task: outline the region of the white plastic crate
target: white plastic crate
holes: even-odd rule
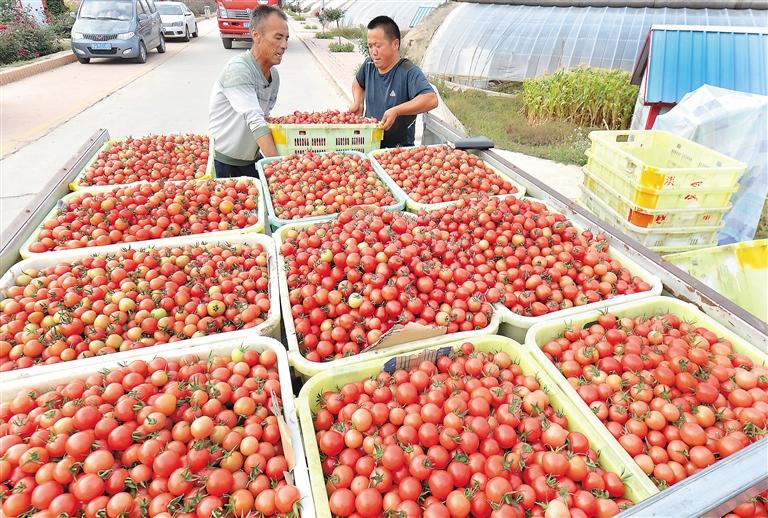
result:
[[[75,178],[68,186],[71,191],[99,189],[108,186],[96,186],[82,185],[81,182],[90,166],[98,159],[99,154],[108,150],[116,143],[121,142],[126,139],[110,139],[104,143],[96,153],[84,166]],[[208,135],[209,143],[208,151],[209,155],[207,161],[205,174],[194,178],[189,178],[189,180],[196,179],[209,179],[215,177],[214,156],[214,139],[212,135]],[[142,182],[133,182],[124,184],[113,184],[123,187]]]
[[[479,330],[447,334],[436,337],[401,344],[381,350],[368,351],[342,359],[324,362],[314,362],[307,360],[301,352],[297,337],[291,310],[286,270],[283,266],[284,259],[280,251],[285,234],[292,230],[301,230],[316,223],[299,223],[282,226],[273,236],[276,244],[276,250],[279,266],[278,270],[279,278],[280,300],[284,316],[283,320],[284,324],[288,349],[289,362],[304,381],[321,372],[357,364],[367,360],[410,352],[458,340],[462,340],[480,336],[497,334],[500,322],[500,316],[498,311],[494,311],[493,317],[486,328]]]
[[[592,213],[621,230],[634,239],[645,246],[660,253],[670,253],[680,251],[690,250],[707,246],[714,246],[717,241],[717,235],[722,225],[711,227],[657,227],[645,228],[634,225],[626,221],[613,209],[606,204],[597,196],[586,190],[582,190],[581,203]]]
[[[377,156],[388,151],[382,150],[373,151],[368,154],[374,167],[383,175],[389,178],[404,199],[406,210],[416,213],[422,210],[438,210],[456,204],[456,201],[451,201],[436,203],[421,203],[414,200],[409,196],[407,192],[394,181],[381,163],[377,160]],[[514,194],[496,195],[495,197],[504,198],[510,196],[514,196],[519,198],[524,196],[527,188],[503,172],[489,164],[485,163],[484,165],[504,180],[509,182],[518,190]],[[443,146],[441,144],[425,147],[432,147]],[[412,149],[407,147],[399,149]],[[478,195],[483,193],[477,193]]]
[[[650,284],[651,289],[644,292],[616,296],[612,298],[556,311],[539,316],[527,316],[516,314],[501,303],[496,303],[494,306],[501,315],[501,334],[521,342],[523,341],[529,328],[538,323],[565,318],[570,318],[575,315],[601,307],[628,302],[636,301],[660,294],[663,288],[663,284],[659,278],[645,270],[627,255],[618,251],[616,247],[610,246],[609,251],[609,256],[617,260],[634,276],[638,276]],[[546,205],[543,201],[536,199],[531,200]],[[584,230],[579,226],[574,224],[575,229]],[[553,213],[558,211],[549,208]]]
[[[315,216],[310,216],[299,219],[287,219],[281,218],[276,215],[267,177],[264,171],[264,166],[269,163],[282,160],[285,157],[270,157],[259,160],[256,165],[260,179],[261,191],[264,197],[267,217],[272,229],[275,230],[283,225],[295,223],[307,223],[325,221],[334,219],[338,217],[338,213],[334,213]],[[373,170],[382,182],[390,191],[395,201],[395,204],[383,207],[386,211],[394,211],[403,210],[405,206],[405,196],[399,188],[391,178],[373,166],[372,160],[371,165]],[[365,154],[355,151],[341,151],[337,153],[357,155],[365,159],[369,159]]]
[[[254,336],[237,339],[233,337],[225,338],[224,334],[206,338],[193,347],[178,342],[169,347],[158,350],[144,349],[100,357],[86,365],[69,362],[60,365],[59,369],[48,372],[44,375],[29,375],[32,369],[26,369],[24,376],[11,380],[4,379],[0,394],[0,401],[10,401],[16,394],[50,389],[74,379],[84,379],[105,369],[114,369],[128,362],[136,360],[150,361],[155,358],[160,357],[170,360],[177,360],[187,355],[195,355],[202,359],[211,356],[228,356],[234,348],[242,347],[259,351],[272,350],[277,356],[277,366],[280,383],[283,412],[290,436],[295,459],[294,482],[301,495],[302,516],[307,518],[315,516],[314,505],[305,454],[292,386],[286,352],[282,344],[271,338]]]
[[[56,205],[47,215],[31,236],[24,242],[19,251],[20,256],[25,259],[31,257],[38,256],[42,253],[31,252],[29,247],[37,241],[40,233],[43,229],[46,222],[56,217],[59,210],[73,200],[87,195],[91,193],[115,191],[129,187],[134,187],[146,182],[137,182],[129,185],[122,185],[102,186],[79,190],[66,195],[58,201]],[[180,237],[216,238],[253,232],[264,233],[266,215],[263,189],[257,178],[249,177],[235,177],[213,181],[236,180],[252,181],[258,186],[259,192],[256,211],[258,216],[258,222],[254,225],[238,229],[213,232],[205,232],[201,234],[192,234],[185,236],[175,236]],[[93,246],[79,249],[96,253],[103,247]],[[171,184],[181,184],[185,182],[164,182]],[[131,243],[117,243],[125,246]],[[192,180],[196,181],[206,181],[204,180]]]
[[[98,250],[82,249],[60,251],[41,254],[14,264],[0,279],[0,294],[14,283],[15,278],[28,268],[39,270],[60,263],[68,263],[86,257],[116,252],[127,248],[134,249],[169,247],[206,243],[258,244],[265,248],[268,258],[268,265],[270,310],[264,322],[251,328],[151,346],[137,350],[153,352],[160,351],[168,347],[193,347],[202,343],[207,343],[211,336],[235,340],[256,336],[280,337],[280,305],[277,269],[278,265],[274,242],[271,238],[262,234],[250,233],[214,238],[208,238],[204,236],[182,237],[107,246]],[[89,365],[106,357],[120,358],[126,354],[132,354],[134,350],[46,365],[40,364],[28,368],[9,371],[2,373],[4,382],[23,376],[51,373],[71,365],[77,367]]]

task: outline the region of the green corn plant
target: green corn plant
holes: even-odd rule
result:
[[[610,129],[621,129],[629,126],[638,89],[629,83],[629,74],[623,71],[581,68],[569,71],[560,70],[551,75],[524,81],[522,93],[523,104],[526,116],[531,123],[536,124],[548,120],[561,120],[587,127],[600,127]]]

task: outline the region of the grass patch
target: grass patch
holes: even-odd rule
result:
[[[316,33],[315,37],[319,39],[330,39],[338,37],[344,38],[350,40],[367,40],[367,30],[363,27],[340,27]]]
[[[302,27],[306,30],[315,30],[319,28],[315,25],[311,24],[307,24]]]
[[[359,27],[342,27],[329,31],[335,36],[343,37],[350,40],[361,39],[367,39],[367,31],[368,30],[361,26]]]
[[[334,42],[329,44],[329,52],[337,52],[341,53],[352,52],[355,50],[355,45],[352,43],[342,43]]]
[[[290,16],[296,21],[305,21],[306,19],[303,15],[299,14],[294,14]]]
[[[587,161],[584,152],[591,146],[587,135],[593,128],[584,128],[567,121],[546,121],[539,124],[530,124],[525,114],[521,96],[507,97],[491,96],[479,91],[455,91],[438,84],[441,96],[449,108],[467,129],[471,135],[484,135],[494,141],[496,147],[568,164],[584,165]]]

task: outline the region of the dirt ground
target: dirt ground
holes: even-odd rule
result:
[[[455,2],[448,2],[436,8],[420,23],[414,28],[409,30],[403,39],[401,46],[401,53],[406,57],[416,64],[420,64],[423,58],[430,41],[436,31],[446,18],[459,4]]]

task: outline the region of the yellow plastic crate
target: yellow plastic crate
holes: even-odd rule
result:
[[[600,180],[634,204],[647,209],[719,208],[728,207],[733,194],[738,191],[738,185],[727,188],[722,187],[712,188],[685,187],[681,188],[665,188],[657,189],[635,184],[626,174],[616,172],[601,160],[592,157],[589,149],[586,153],[588,160],[586,168],[591,175]]]
[[[723,189],[728,190],[735,187],[740,176],[746,168],[745,164],[706,147],[668,132],[656,130],[592,131],[589,136],[592,142],[589,153],[592,158],[601,161],[614,174],[623,175],[635,185],[651,189],[678,188]]]
[[[701,248],[707,246],[714,246],[717,241],[717,235],[722,226],[710,227],[654,227],[646,228],[635,225],[627,221],[611,207],[604,203],[604,199],[586,190],[582,190],[582,195],[579,201],[586,208],[601,219],[614,226],[645,246],[659,253],[670,253]]]
[[[329,390],[336,390],[344,384],[363,380],[375,376],[386,368],[407,365],[409,357],[434,358],[468,341],[481,351],[505,351],[520,367],[525,375],[536,375],[543,388],[549,394],[551,405],[565,415],[569,423],[569,430],[583,433],[589,440],[590,446],[598,452],[601,467],[624,476],[627,498],[636,503],[657,493],[656,488],[619,444],[599,422],[595,425],[592,413],[580,399],[557,389],[559,383],[547,372],[542,372],[535,357],[516,341],[500,336],[486,336],[452,342],[438,347],[433,347],[408,355],[381,357],[351,366],[321,373],[305,383],[297,399],[297,409],[303,433],[305,452],[307,457],[316,515],[320,517],[331,517],[313,421],[313,413],[318,407],[318,396]]]
[[[764,321],[768,323],[768,239],[762,239],[665,256],[665,260],[677,266],[705,284]]]
[[[768,365],[768,355],[763,351],[729,330],[693,305],[674,298],[660,296],[605,308],[618,317],[652,316],[657,314],[672,313],[683,321],[707,328],[718,336],[732,342],[734,352],[747,356],[759,365]],[[561,319],[536,325],[529,330],[525,342],[526,349],[535,357],[544,374],[553,379],[564,396],[576,401],[576,405],[583,410],[589,408],[567,380],[541,350],[545,344],[562,336],[566,328],[581,329],[592,325],[604,311],[598,310],[580,314],[572,319]],[[606,430],[602,422],[590,411],[587,418],[592,426]],[[627,465],[638,467],[632,459]],[[651,482],[643,473],[643,478]]]
[[[331,151],[354,151],[366,153],[380,148],[383,137],[383,129],[377,124],[268,124],[279,155],[285,155],[310,151],[318,152]]]
[[[730,205],[717,208],[703,208],[697,207],[666,209],[651,209],[639,206],[620,194],[606,183],[595,176],[589,167],[583,168],[584,176],[584,182],[583,187],[605,204],[611,207],[619,216],[623,220],[636,226],[648,228],[691,227],[705,227],[710,228],[719,227],[723,218],[731,209]]]

